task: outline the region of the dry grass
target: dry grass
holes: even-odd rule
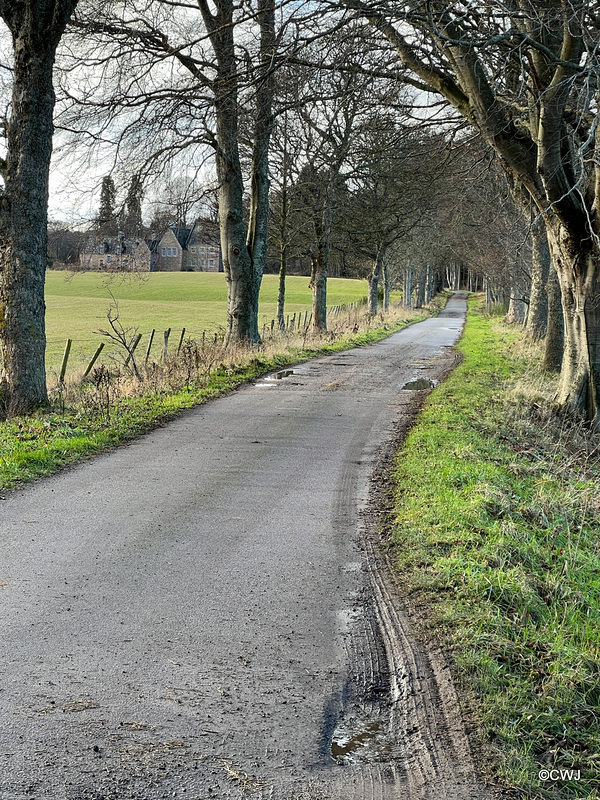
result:
[[[166,360],[153,358],[146,363],[143,352],[136,352],[139,380],[135,373],[130,361],[127,365],[128,351],[123,347],[112,351],[107,357],[100,358],[87,378],[83,378],[83,368],[67,377],[63,384],[58,380],[58,370],[53,370],[49,376],[49,388],[52,400],[62,410],[80,402],[86,410],[99,409],[105,411],[120,398],[139,397],[149,393],[176,392],[206,387],[215,371],[238,371],[262,361],[267,369],[270,362],[277,366],[283,361],[298,356],[298,360],[352,338],[360,344],[361,337],[368,336],[372,331],[393,330],[416,319],[420,313],[396,307],[373,318],[362,307],[349,310],[341,310],[336,316],[330,316],[328,332],[316,333],[309,328],[291,331],[267,330],[260,346],[236,344],[223,348],[223,332],[211,334],[203,339],[185,338],[178,352],[176,343]]]
[[[166,360],[154,359],[145,364],[145,351],[138,363],[138,376],[127,361],[127,352],[122,346],[93,368],[84,380],[81,371],[61,383],[56,374],[50,377],[51,406],[27,417],[13,418],[0,423],[0,489],[46,474],[139,434],[183,409],[202,403],[261,375],[324,353],[333,352],[376,341],[414,321],[424,317],[427,312],[408,312],[395,308],[390,314],[371,319],[363,311],[341,312],[330,320],[330,330],[321,336],[305,330],[267,335],[261,347],[238,346],[224,349],[222,338],[184,339],[177,354],[177,343]]]

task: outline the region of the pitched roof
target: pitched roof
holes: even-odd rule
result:
[[[177,239],[182,248],[186,248],[192,229],[190,228],[178,228],[174,225],[172,225],[171,228]]]

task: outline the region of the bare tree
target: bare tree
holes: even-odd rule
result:
[[[600,225],[598,214],[600,199],[600,135],[597,112],[597,77],[600,34],[598,17],[588,0],[572,2],[533,2],[522,0],[503,3],[486,0],[465,5],[414,1],[405,4],[343,0],[330,6],[351,8],[373,25],[389,41],[405,71],[404,79],[424,92],[436,94],[473,126],[495,151],[509,175],[528,192],[545,225],[550,251],[560,284],[565,324],[565,349],[556,404],[598,424],[600,401],[600,293],[599,289]]]
[[[299,159],[303,165],[296,184],[302,198],[306,217],[313,231],[313,240],[310,248],[311,268],[310,286],[313,294],[313,327],[315,331],[327,330],[327,282],[337,201],[345,184],[351,177],[353,158],[357,162],[361,136],[377,112],[380,95],[377,83],[358,68],[365,55],[364,43],[357,49],[355,40],[346,37],[331,41],[327,50],[320,46],[318,52],[307,50],[297,81],[304,91],[288,111],[302,132],[302,152]]]
[[[374,114],[369,126],[361,133],[359,145],[355,150],[340,222],[342,240],[355,259],[368,265],[368,310],[371,315],[377,314],[379,285],[384,272],[384,265],[392,245],[405,238],[416,229],[430,224],[429,213],[438,202],[438,196],[444,193],[445,172],[441,168],[439,149],[444,149],[444,138],[431,137],[414,125],[408,125],[397,114],[395,118],[384,111]],[[425,280],[422,289],[428,285]]]
[[[78,0],[4,0],[0,5],[0,15],[11,33],[13,49],[13,82],[6,161],[3,172],[5,185],[0,202],[0,344],[2,356],[2,371],[0,377],[0,403],[6,413],[22,413],[47,402],[45,363],[45,319],[44,284],[47,259],[47,217],[49,168],[52,145],[54,104],[53,71],[56,49]]]
[[[168,0],[130,0],[125,4],[105,3],[100,11],[88,4],[87,14],[80,14],[74,25],[100,43],[97,54],[87,62],[101,77],[94,93],[76,91],[65,77],[65,93],[77,100],[79,118],[99,143],[110,134],[117,115],[121,121],[120,134],[116,145],[119,153],[137,160],[140,172],[162,171],[183,153],[206,158],[207,147],[212,149],[217,174],[222,257],[228,292],[226,342],[245,340],[258,343],[258,296],[266,259],[269,187],[268,156],[274,117],[272,108],[276,74],[282,61],[281,48],[294,46],[304,5],[282,0],[255,0],[238,4],[230,0],[197,0],[197,4],[173,3]],[[249,152],[249,218],[244,215],[245,176],[241,150],[243,145]],[[137,72],[125,71],[121,64],[135,60]],[[65,127],[78,128],[72,116],[64,116]],[[159,127],[160,141],[151,134]],[[167,62],[173,69],[164,70]]]

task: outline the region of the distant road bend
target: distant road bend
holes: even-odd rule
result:
[[[152,800],[156,798],[256,798],[260,800],[484,799],[486,791],[476,780],[452,687],[434,658],[413,646],[364,522],[370,477],[378,456],[415,394],[401,387],[416,378],[442,375],[464,322],[466,295],[457,293],[439,317],[417,324],[375,345],[312,360],[279,377],[270,376],[187,413],[125,447],[7,495],[0,505],[0,632],[2,638],[0,756],[0,800]]]

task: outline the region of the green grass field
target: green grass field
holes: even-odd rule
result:
[[[144,335],[140,348],[144,346],[152,329],[156,329],[158,337],[168,328],[172,329],[175,338],[185,326],[187,336],[200,337],[203,330],[216,331],[226,323],[226,284],[224,275],[213,273],[153,273],[143,276],[94,273],[70,273],[49,270],[46,283],[47,325],[47,364],[51,370],[60,364],[67,337],[73,340],[69,371],[87,362],[102,339],[96,332],[107,327],[106,314],[111,300],[110,291],[118,301],[121,321],[126,328],[135,328]],[[365,297],[367,292],[366,280],[329,279],[328,284],[328,306],[356,302]],[[309,277],[294,277],[287,278],[286,313],[294,314],[311,308],[311,291],[308,286]],[[260,296],[260,324],[267,323],[276,316],[278,275],[265,275]]]

